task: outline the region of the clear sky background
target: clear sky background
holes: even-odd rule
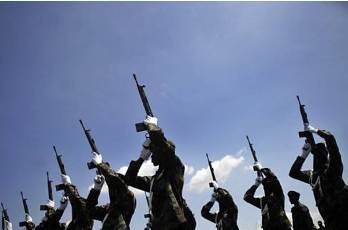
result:
[[[300,95],[307,108],[310,120],[314,126],[329,130],[336,135],[344,164],[347,165],[348,137],[347,83],[348,61],[348,3],[299,3],[251,2],[169,3],[109,2],[91,3],[73,2],[49,3],[1,3],[0,5],[0,151],[1,155],[0,168],[1,181],[0,200],[6,204],[15,229],[19,229],[18,224],[24,217],[19,191],[23,190],[28,199],[33,219],[37,224],[43,216],[38,207],[47,201],[45,172],[49,170],[56,184],[61,182],[52,147],[53,143],[62,152],[67,172],[85,197],[96,172],[87,170],[86,163],[91,158],[90,150],[77,119],[83,119],[86,126],[90,128],[104,159],[110,162],[115,170],[128,165],[130,160],[138,158],[144,138],[143,134],[135,132],[134,124],[144,119],[145,114],[131,74],[136,72],[140,81],[147,85],[146,91],[154,113],[168,138],[176,143],[177,153],[190,169],[186,176],[184,195],[196,215],[199,230],[215,230],[215,226],[199,217],[201,206],[210,199],[211,190],[194,182],[200,181],[207,182],[205,152],[223,168],[217,175],[221,185],[230,191],[239,208],[239,225],[241,230],[256,230],[260,220],[260,211],[242,200],[245,191],[254,183],[255,173],[249,170],[252,160],[245,137],[249,135],[263,165],[269,167],[277,174],[285,192],[294,189],[300,192],[302,200],[317,217],[317,213],[310,187],[287,176],[292,163],[301,150],[303,142],[296,133],[303,128],[295,95]],[[139,194],[138,207],[132,221],[132,229],[144,229],[145,197]],[[107,192],[100,198],[100,204],[108,201]],[[63,219],[69,220],[71,212],[67,210]],[[344,180],[348,180],[348,171],[344,169]],[[310,168],[312,164],[310,157],[305,167]],[[290,205],[286,199],[286,210],[290,212]],[[60,195],[56,193],[57,204]]]

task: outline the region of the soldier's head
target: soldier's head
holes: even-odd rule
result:
[[[216,195],[217,194],[216,200],[219,204],[220,211],[226,210],[227,209],[233,205],[233,201],[232,197],[227,190],[222,188],[218,188],[216,191]]]
[[[291,204],[297,204],[299,200],[300,196],[300,194],[298,192],[294,191],[289,191],[288,194],[289,200]]]
[[[152,141],[149,146],[150,150],[152,153],[151,160],[154,166],[160,166],[166,163],[170,163],[169,162],[165,162],[166,160],[166,159],[162,157],[169,154],[164,154],[164,151],[169,151],[173,153],[174,155],[175,151],[175,146],[173,142],[169,140],[166,140],[165,142],[161,144],[157,144]]]
[[[277,186],[279,182],[277,178],[273,172],[268,168],[264,168],[260,170],[264,176],[264,178],[262,181],[262,183],[264,190],[266,196],[271,196],[273,192],[274,194],[274,195],[282,193],[282,191],[279,191],[277,190],[279,186]]]
[[[328,165],[328,152],[326,147],[324,143],[317,143],[312,150],[313,155],[314,157],[313,164],[313,168],[316,173],[320,173],[327,169]]]

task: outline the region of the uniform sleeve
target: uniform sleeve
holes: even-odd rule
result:
[[[340,152],[334,136],[329,132],[323,130],[319,130],[318,133],[319,136],[325,139],[326,144],[328,151],[330,155],[329,161],[330,161],[329,165],[328,172],[334,174],[341,176],[342,176],[343,172],[343,165]]]
[[[293,178],[301,181],[305,183],[310,184],[311,176],[311,171],[301,171],[302,167],[304,163],[305,159],[299,156],[298,156],[294,163],[293,164],[290,170],[289,175],[289,176]]]
[[[255,198],[254,196],[256,191],[258,187],[256,185],[252,185],[250,189],[247,190],[244,196],[244,200],[249,203],[256,207],[261,209],[262,208],[261,205],[262,198]]]
[[[137,161],[131,161],[124,178],[125,178],[127,184],[131,186],[147,192],[150,192],[151,177],[143,177],[137,176],[138,173],[143,162],[142,159],[138,159]]]
[[[120,191],[124,191],[125,193],[128,191],[128,187],[123,178],[119,174],[112,170],[110,166],[109,165],[105,163],[100,163],[102,164],[97,165],[97,167],[102,174],[105,178],[105,180],[109,188],[116,188]]]
[[[93,188],[92,188],[89,193],[87,199],[87,208],[92,208],[98,204],[98,199],[100,195],[101,191],[102,190],[97,190]]]
[[[175,156],[175,151],[174,146],[169,143],[165,136],[163,132],[160,128],[156,126],[150,125],[148,130],[151,141],[152,142],[159,148],[162,150],[161,153],[164,158],[165,160],[166,158],[166,162],[170,162]]]
[[[58,223],[62,217],[64,212],[64,210],[56,209],[52,215],[50,215],[49,220],[49,222],[54,223]]]
[[[214,203],[209,201],[209,202],[204,205],[201,210],[201,213],[202,217],[214,223],[216,223],[216,218],[217,214],[215,213],[211,213],[210,211],[214,204]]]
[[[101,221],[102,222],[107,214],[108,212],[108,205],[100,205],[102,206],[97,206],[93,208],[92,214],[92,218],[95,220]]]

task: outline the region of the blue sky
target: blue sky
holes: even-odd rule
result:
[[[296,135],[302,126],[295,96],[300,94],[314,126],[332,131],[336,136],[345,164],[347,160],[347,111],[348,31],[348,4],[341,3],[211,2],[207,3],[145,2],[114,2],[86,3],[80,2],[42,3],[11,3],[1,2],[0,8],[0,102],[2,106],[0,117],[1,137],[0,141],[2,186],[0,198],[8,207],[15,226],[23,217],[19,191],[23,190],[28,199],[34,221],[38,223],[43,214],[37,209],[47,198],[45,173],[48,169],[57,184],[59,180],[59,174],[52,147],[53,143],[63,153],[67,171],[85,196],[95,174],[87,169],[86,162],[90,160],[90,151],[77,119],[82,119],[90,129],[104,158],[117,170],[138,157],[144,136],[135,132],[134,124],[144,119],[144,112],[131,75],[137,72],[139,80],[147,85],[146,89],[152,108],[167,136],[176,143],[178,156],[196,171],[206,167],[205,152],[214,160],[222,160],[227,154],[244,160],[231,171],[222,185],[231,192],[239,208],[239,225],[241,229],[255,230],[260,217],[259,211],[242,200],[244,193],[254,181],[255,173],[245,169],[253,162],[244,136],[248,134],[253,142],[262,164],[274,170],[286,191],[294,189],[302,193],[302,201],[315,211],[314,201],[309,187],[288,177],[288,172],[303,143]],[[211,190],[207,189],[200,193],[187,190],[192,175],[186,179],[185,196],[196,215],[199,230],[215,229],[213,225],[200,218],[200,208],[209,198]],[[142,229],[144,225],[145,199],[140,195],[132,225],[133,229]],[[105,193],[100,202],[108,202]],[[64,220],[71,218],[68,211],[64,216]],[[347,181],[347,168],[343,175]],[[287,212],[291,208],[287,201]]]

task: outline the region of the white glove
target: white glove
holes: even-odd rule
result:
[[[143,148],[148,149],[149,149],[151,142],[152,141],[148,138],[143,142],[143,146],[142,144]]]
[[[102,175],[97,175],[94,179],[94,189],[97,190],[101,190],[105,181],[105,177]]]
[[[67,196],[63,196],[60,201],[60,206],[57,208],[60,210],[65,210],[66,206],[67,207],[69,199]]]
[[[67,175],[62,174],[61,176],[62,182],[64,185],[71,184],[71,180],[69,176]]]
[[[93,157],[92,158],[92,162],[96,165],[101,164],[102,162],[102,155],[95,152],[92,152]]]
[[[26,214],[25,215],[25,221],[28,222],[33,222],[32,217],[30,215]]]
[[[317,133],[318,131],[318,129],[313,127],[314,126],[309,125],[311,124],[306,123],[304,126],[304,130],[307,131],[311,132],[312,133]]]
[[[263,168],[261,164],[259,162],[255,162],[253,166],[254,171],[261,171],[262,167]]]
[[[55,202],[51,200],[48,200],[46,204],[47,207],[54,208],[55,204]]]
[[[258,187],[259,185],[260,187],[261,182],[262,184],[263,178],[264,177],[258,176],[255,181],[255,184],[254,185]]]
[[[214,188],[214,190],[217,190],[219,187],[218,183],[215,181],[213,181],[209,183],[211,183],[211,184]]]
[[[215,203],[215,202],[217,198],[217,193],[213,192],[215,193],[212,193],[211,197],[210,202]]]
[[[12,223],[7,221],[8,220],[4,220],[4,224],[5,230],[12,230]]]
[[[149,159],[151,155],[152,154],[150,150],[148,149],[143,148],[141,152],[140,157],[141,158],[145,161]]]
[[[305,143],[302,148],[302,154],[300,156],[301,158],[306,159],[311,151],[311,145],[309,143]]]
[[[157,126],[158,120],[156,117],[146,116],[146,119],[143,121],[145,125],[149,125],[151,124]]]

